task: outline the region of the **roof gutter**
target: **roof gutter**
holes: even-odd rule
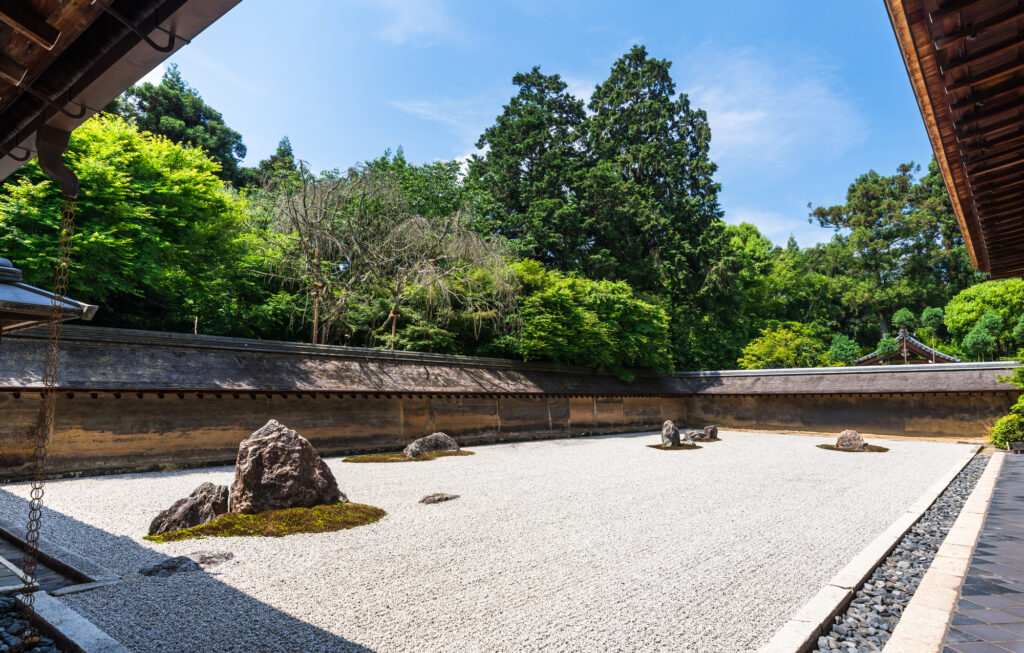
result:
[[[104,39],[96,23],[115,20],[109,16],[101,16],[34,82],[34,86],[49,89],[53,97],[68,98],[72,101],[63,106],[45,104],[16,124],[4,124],[0,129],[0,180],[4,179],[30,160],[32,156],[15,158],[14,151],[21,149],[28,150],[33,156],[39,152],[37,140],[41,128],[50,127],[69,133],[160,64],[236,5],[241,0],[164,0],[150,3],[151,11],[135,24],[136,30],[117,22],[117,37]],[[145,39],[159,43],[167,42],[169,32],[176,36],[166,49],[158,49]],[[25,97],[24,102],[32,102],[35,98]]]

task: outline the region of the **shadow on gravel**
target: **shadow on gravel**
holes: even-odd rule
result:
[[[50,509],[44,509],[42,520],[44,537],[89,559],[121,577],[122,583],[64,597],[60,600],[126,646],[134,651],[314,651],[350,653],[374,653],[371,649],[342,638],[264,603],[218,580],[217,565],[200,570],[176,573],[166,577],[147,577],[138,573],[138,569],[159,563],[172,557],[142,546],[129,537],[114,535]],[[9,519],[18,520],[21,514],[27,515],[27,502],[0,487],[0,505]],[[211,551],[226,547],[216,537],[194,542],[196,551]],[[306,578],[297,571],[292,581],[300,588]],[[75,541],[70,541],[59,534],[73,532]],[[288,540],[280,540],[281,546],[289,546]],[[310,594],[310,602],[321,598]],[[87,551],[80,545],[88,541]]]

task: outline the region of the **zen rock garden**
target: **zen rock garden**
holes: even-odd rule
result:
[[[662,450],[691,449],[699,448],[696,442],[709,442],[718,440],[718,427],[714,425],[709,425],[700,430],[694,429],[681,432],[671,420],[666,420],[663,425],[661,435],[661,445],[648,445]]]

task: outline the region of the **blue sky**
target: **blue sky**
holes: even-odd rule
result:
[[[244,136],[249,165],[270,154],[284,134],[290,138],[297,155],[318,169],[344,167],[401,146],[413,163],[463,157],[475,151],[475,140],[513,94],[511,76],[539,64],[545,73],[560,73],[577,95],[586,98],[614,62],[635,43],[643,43],[654,57],[671,59],[678,90],[708,112],[712,131],[712,157],[719,165],[720,197],[727,222],[751,221],[778,244],[793,234],[803,246],[829,239],[832,233],[807,223],[808,205],[840,203],[851,180],[870,169],[891,173],[899,163],[912,160],[926,166],[931,151],[882,0],[731,1],[599,2],[591,0],[492,0],[485,2],[446,0],[245,0],[173,57],[185,77]]]

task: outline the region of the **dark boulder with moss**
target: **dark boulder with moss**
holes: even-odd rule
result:
[[[196,488],[188,497],[178,500],[167,509],[159,513],[150,524],[148,534],[153,535],[208,523],[228,511],[228,504],[229,492],[227,486],[205,482]]]
[[[230,497],[230,509],[232,513],[252,514],[270,510],[321,505],[347,501],[330,469],[318,454],[308,440],[275,420],[270,420],[267,424],[240,443]]]
[[[417,439],[408,445],[404,450],[404,454],[410,458],[415,458],[425,454],[440,451],[459,451],[460,448],[457,442],[450,436],[442,432],[436,432],[431,434]]]

